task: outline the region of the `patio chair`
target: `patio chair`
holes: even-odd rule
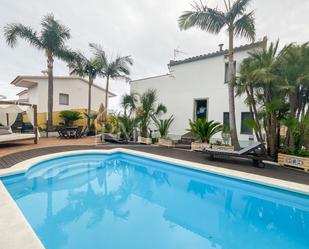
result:
[[[66,132],[65,128],[61,127],[57,129],[59,136],[59,138],[68,138],[69,137],[67,131]]]
[[[261,143],[257,142],[242,149],[238,151],[228,151],[217,149],[208,148],[204,150],[205,153],[209,155],[209,160],[213,160],[216,158],[214,157],[221,158],[229,158],[234,157],[248,159],[252,159],[253,163],[253,165],[264,169],[265,165],[262,160],[270,160],[270,158],[262,154],[258,154],[257,151],[263,149],[264,149],[264,145]]]
[[[78,126],[76,132],[76,138],[80,138],[85,135],[85,133],[86,127],[85,130],[83,126]]]
[[[103,140],[107,142],[120,144],[124,144],[128,143],[127,140],[120,138],[119,139],[108,134],[102,134],[102,136]]]

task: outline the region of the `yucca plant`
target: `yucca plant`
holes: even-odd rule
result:
[[[169,128],[172,123],[174,120],[174,116],[172,115],[167,119],[157,119],[154,115],[152,118],[160,134],[161,138],[162,138],[166,139],[168,135]]]
[[[213,135],[223,130],[223,126],[218,122],[213,121],[215,120],[207,121],[203,119],[198,119],[195,121],[193,121],[189,119],[189,123],[190,127],[189,131],[190,131],[195,135],[204,143],[204,142],[209,143],[209,142]]]

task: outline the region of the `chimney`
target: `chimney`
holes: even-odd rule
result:
[[[48,71],[47,70],[43,70],[40,72],[44,75],[42,76],[47,76],[48,75]]]
[[[224,44],[222,43],[220,44],[219,45],[219,50],[220,52],[224,50],[223,49]]]

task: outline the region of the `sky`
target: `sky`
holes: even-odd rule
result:
[[[17,98],[15,94],[21,90],[9,84],[18,75],[40,75],[42,70],[46,69],[46,59],[44,53],[35,49],[21,39],[16,48],[12,49],[6,45],[3,35],[3,28],[7,23],[18,22],[30,26],[39,31],[41,18],[48,13],[53,13],[57,19],[70,28],[71,38],[67,44],[70,48],[80,50],[90,57],[91,55],[88,44],[92,42],[100,44],[110,58],[116,55],[131,55],[135,61],[131,69],[131,79],[136,79],[168,73],[167,63],[174,58],[174,48],[183,51],[176,59],[198,55],[218,50],[218,44],[223,43],[227,48],[228,40],[225,30],[218,35],[211,34],[195,29],[180,31],[177,22],[178,17],[183,11],[191,9],[190,0],[65,0],[28,0],[24,1],[0,0],[1,11],[0,20],[0,95],[6,95],[8,99]],[[281,46],[293,42],[301,43],[309,41],[309,0],[252,0],[249,10],[255,10],[257,41],[267,36],[270,41],[276,41],[279,37]],[[110,100],[111,109],[119,109],[120,96],[129,91],[129,83],[116,81],[111,83],[111,91],[119,96]],[[67,65],[56,58],[54,68],[54,75],[68,75]],[[222,7],[223,0],[206,0],[208,7]],[[236,46],[249,42],[243,39],[236,39]],[[97,79],[95,83],[104,87],[105,79]]]

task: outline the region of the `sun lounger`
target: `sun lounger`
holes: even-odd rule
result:
[[[121,138],[119,139],[108,134],[103,134],[102,137],[103,140],[107,142],[113,143],[124,144],[128,142],[126,140]]]
[[[28,140],[36,138],[34,134],[15,133],[11,133],[9,134],[1,135],[0,138],[0,142],[1,144],[13,142],[24,140]]]
[[[239,158],[252,159],[254,165],[262,168],[266,167],[262,160],[269,160],[269,158],[260,154],[256,154],[257,150],[261,150],[264,146],[263,144],[256,142],[258,143],[253,143],[253,144],[238,151],[228,151],[216,149],[213,149],[209,148],[205,149],[205,153],[209,154],[211,160],[215,160],[215,157],[222,158],[236,157]]]

